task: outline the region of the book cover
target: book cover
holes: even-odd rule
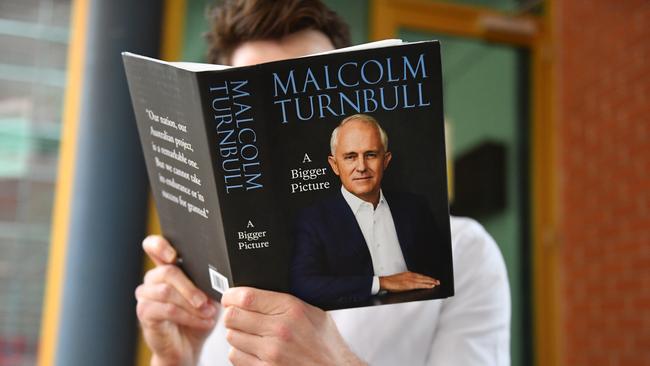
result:
[[[430,41],[350,48],[307,57],[236,68],[213,65],[165,62],[124,52],[123,59],[148,172],[164,236],[173,244],[182,258],[181,267],[197,286],[218,300],[227,287],[248,286],[290,293],[325,310],[448,297],[454,293],[446,172],[440,51],[439,42]],[[406,291],[383,285],[392,274],[414,272],[440,281],[436,287]]]

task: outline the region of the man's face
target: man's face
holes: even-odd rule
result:
[[[333,50],[334,48],[329,38],[324,33],[312,29],[309,29],[293,33],[281,39],[273,40],[263,40],[244,42],[235,49],[230,60],[232,66],[244,66],[299,57],[311,54]]]
[[[376,127],[370,123],[359,120],[352,120],[341,126],[338,132],[338,139],[333,156],[328,158],[331,167],[341,180],[344,187],[356,196],[363,200],[374,204],[378,202],[383,174],[391,159],[391,153],[385,151],[381,141],[380,133]]]

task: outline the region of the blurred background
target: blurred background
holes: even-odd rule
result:
[[[452,213],[474,217],[483,224],[499,244],[507,264],[512,294],[512,365],[650,365],[650,25],[650,3],[646,0],[449,0],[323,0],[350,23],[354,44],[387,37],[408,40],[439,39],[442,43],[445,109],[453,173],[450,189],[453,193]],[[204,61],[205,53],[206,11],[212,0],[113,0],[0,0],[0,365],[144,365],[147,352],[138,339],[133,290],[140,281],[144,265],[140,245],[151,221],[145,173],[119,52],[126,50],[169,60]]]

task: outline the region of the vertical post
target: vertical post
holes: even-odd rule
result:
[[[128,365],[134,363],[137,328],[136,324],[134,290],[141,278],[142,252],[139,244],[144,234],[147,209],[147,183],[145,169],[120,54],[123,50],[158,56],[162,2],[154,0],[128,1],[75,0],[74,8],[83,3],[83,13],[74,17],[82,19],[85,27],[72,27],[72,37],[83,42],[77,46],[82,50],[81,61],[67,71],[72,74],[78,73],[76,105],[69,105],[66,94],[66,109],[73,109],[65,120],[64,131],[71,128],[73,138],[62,141],[61,152],[67,149],[73,152],[61,157],[57,186],[64,180],[67,186],[57,187],[53,232],[60,233],[52,238],[51,255],[58,253],[56,260],[50,259],[50,268],[57,267],[59,272],[50,278],[54,271],[48,270],[47,298],[44,315],[56,318],[45,342],[51,342],[49,353],[42,351],[39,356],[40,365]],[[47,315],[52,310],[56,313]]]

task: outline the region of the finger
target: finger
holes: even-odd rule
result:
[[[432,288],[431,287],[417,282],[411,281],[403,281],[401,282],[396,284],[388,289],[390,291],[400,292],[404,291],[408,291],[418,289]]]
[[[262,336],[279,336],[279,333],[286,332],[285,327],[279,326],[274,316],[265,315],[260,313],[247,310],[233,306],[228,306],[225,311],[223,317],[224,326],[229,329],[238,330],[250,334]]]
[[[435,287],[436,285],[432,283],[424,282],[417,282],[411,284],[411,289],[430,289]]]
[[[429,276],[417,273],[413,273],[419,281],[424,282],[433,283],[431,284],[439,285],[440,283],[437,279],[430,277]]]
[[[231,363],[236,366],[251,365],[255,366],[256,365],[263,365],[263,363],[260,359],[255,356],[242,351],[238,349],[233,347],[229,352],[228,358]]]
[[[263,349],[268,345],[264,337],[250,334],[236,330],[228,329],[226,333],[226,340],[231,346],[260,360],[265,360],[261,356],[263,353]]]
[[[411,277],[411,278],[399,280],[396,284],[388,288],[389,292],[392,288],[395,291],[405,291],[419,289],[432,289],[435,285],[434,283],[420,279],[415,277]]]
[[[437,285],[435,281],[431,279],[427,278],[414,278],[410,280],[409,279],[408,283],[415,288],[431,288],[436,286]]]
[[[437,282],[435,280],[427,278],[417,278],[413,280],[413,282],[429,286],[436,286],[437,284]]]
[[[248,287],[234,287],[227,290],[222,297],[222,304],[224,307],[233,306],[247,310],[269,315],[275,315],[284,313],[293,303],[300,300],[288,294],[264,290]]]
[[[206,295],[193,284],[191,280],[175,265],[161,265],[146,272],[144,279],[144,282],[148,284],[161,283],[167,283],[174,287],[182,296],[182,297],[196,308],[200,308],[208,299]]]
[[[195,316],[191,314],[182,308],[172,303],[165,303],[148,300],[138,301],[137,308],[137,314],[140,321],[145,327],[156,327],[161,322],[168,321],[179,325],[206,330],[211,329],[216,324],[216,319],[212,318],[207,319]]]
[[[174,263],[176,256],[176,252],[169,242],[163,237],[158,235],[151,235],[146,237],[143,241],[142,245],[144,250],[151,259],[156,265],[170,264]]]
[[[166,283],[148,283],[140,285],[136,289],[135,294],[138,301],[150,300],[158,302],[175,304],[187,311],[192,315],[207,318],[215,317],[218,311],[217,307],[207,300],[200,308],[196,308],[191,304],[172,286]]]

